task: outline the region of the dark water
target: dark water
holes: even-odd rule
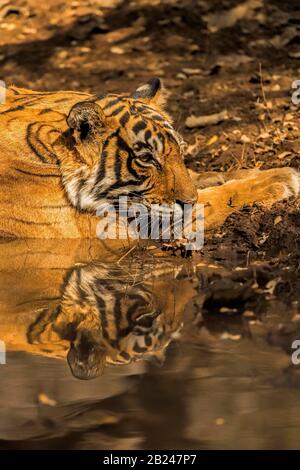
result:
[[[227,315],[220,321],[213,322],[203,317],[200,307],[204,289],[200,281],[210,271],[222,269],[215,266],[138,256],[109,262],[92,247],[73,247],[51,243],[46,246],[32,242],[28,245],[14,243],[1,247],[1,339],[7,346],[6,364],[0,366],[0,449],[184,449],[283,449],[300,447],[300,370],[291,365],[290,357],[280,348],[271,345],[266,339],[266,324],[278,321],[281,306],[274,304],[266,314],[265,322]]]

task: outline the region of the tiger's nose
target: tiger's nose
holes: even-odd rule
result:
[[[188,174],[186,178],[182,178],[175,186],[175,194],[174,194],[176,202],[179,204],[194,204],[197,202],[198,196],[197,190],[194,184],[190,178]]]
[[[194,205],[196,201],[184,201],[176,199],[175,201],[176,205],[180,206],[181,209],[184,210],[185,205]]]
[[[192,187],[191,189],[192,190],[187,193],[189,194],[177,195],[175,201],[175,202],[182,207],[186,204],[195,204],[197,201],[198,196],[196,188],[194,191]]]

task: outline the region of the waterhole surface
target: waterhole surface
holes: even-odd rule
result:
[[[286,328],[284,321],[295,317],[297,311],[291,307],[289,311],[272,296],[272,285],[262,301],[259,283],[242,267],[233,274],[220,264],[155,256],[149,252],[136,250],[123,259],[119,253],[108,252],[86,243],[28,242],[1,244],[1,266],[0,281],[1,315],[0,338],[6,348],[6,358],[2,351],[0,370],[0,449],[194,449],[297,448],[300,444],[300,370],[291,363],[290,345],[298,329]]]

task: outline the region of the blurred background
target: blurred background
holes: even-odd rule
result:
[[[175,125],[192,144],[196,133],[201,146],[194,164],[198,169],[226,169],[236,163],[251,166],[262,162],[266,166],[273,165],[276,153],[293,152],[281,157],[276,164],[298,163],[296,135],[299,127],[293,121],[295,106],[291,106],[291,83],[300,76],[300,13],[298,0],[282,1],[249,0],[242,2],[238,0],[125,0],[99,0],[73,1],[49,0],[45,3],[34,0],[2,1],[0,7],[0,63],[1,79],[13,84],[37,90],[54,90],[65,89],[87,91],[92,93],[127,92],[154,76],[160,76],[170,91],[169,111],[173,114]],[[224,111],[217,126],[206,126],[202,129],[188,129],[184,124],[189,115],[207,115]],[[274,127],[268,128],[269,124],[283,121],[289,121],[289,137],[285,140],[287,129],[277,124],[278,130],[276,136]],[[218,130],[218,142],[209,140]]]

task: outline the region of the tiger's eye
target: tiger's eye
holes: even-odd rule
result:
[[[153,160],[153,157],[151,153],[144,153],[146,154],[142,154],[138,156],[138,159],[144,162],[149,162]]]

